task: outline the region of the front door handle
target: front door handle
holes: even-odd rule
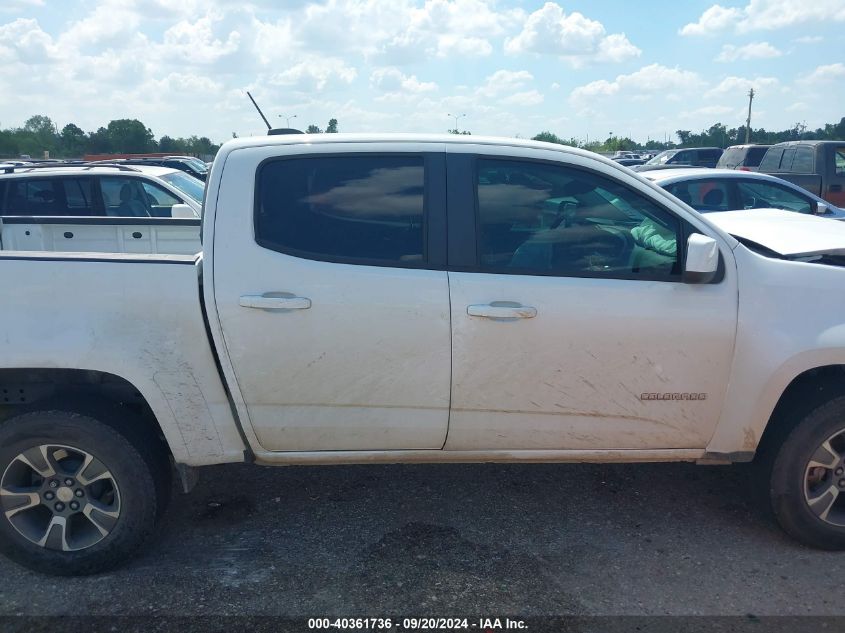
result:
[[[243,307],[269,310],[273,309],[294,310],[308,309],[312,306],[309,298],[290,296],[247,295],[240,297],[239,304]]]
[[[467,308],[467,315],[495,319],[518,319],[533,318],[537,316],[537,309],[533,307],[511,302],[494,302],[490,304],[483,304],[469,305]]]

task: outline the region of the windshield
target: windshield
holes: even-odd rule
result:
[[[666,163],[671,157],[675,155],[676,151],[671,150],[667,150],[658,154],[645,163],[647,165],[661,165]]]
[[[164,175],[160,178],[189,197],[201,206],[204,192],[204,183],[192,176],[181,171],[176,171]]]
[[[208,167],[206,163],[196,158],[192,158],[185,161],[196,171],[203,174],[208,172]]]

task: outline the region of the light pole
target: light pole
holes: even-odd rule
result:
[[[456,135],[458,132],[458,121],[459,119],[467,116],[464,112],[464,114],[454,115],[450,114],[446,115],[455,119],[455,128],[454,128]]]
[[[286,127],[290,129],[290,120],[294,118],[297,118],[297,115],[288,116],[280,114],[278,116],[281,118],[285,118],[286,120]]]

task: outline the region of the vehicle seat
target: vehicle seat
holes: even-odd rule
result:
[[[706,193],[702,200],[703,205],[714,210],[720,208],[724,200],[724,192],[720,189],[712,189]]]
[[[121,202],[118,208],[118,215],[124,217],[148,217],[149,215],[144,205],[141,201],[132,198],[132,191],[129,184],[122,184],[120,191],[120,198]]]

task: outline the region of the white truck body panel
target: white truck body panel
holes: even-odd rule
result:
[[[200,235],[200,221],[158,219],[154,222],[139,222],[127,217],[128,222],[115,223],[107,218],[90,218],[7,218],[0,221],[0,243],[3,251],[32,251],[152,254],[194,255],[201,250]]]
[[[208,344],[199,298],[195,257],[164,256],[88,255],[64,253],[0,253],[0,296],[4,297],[0,318],[0,368],[53,368],[86,369],[110,373],[126,380],[142,394],[156,416],[177,462],[193,465],[242,461],[244,449]]]

